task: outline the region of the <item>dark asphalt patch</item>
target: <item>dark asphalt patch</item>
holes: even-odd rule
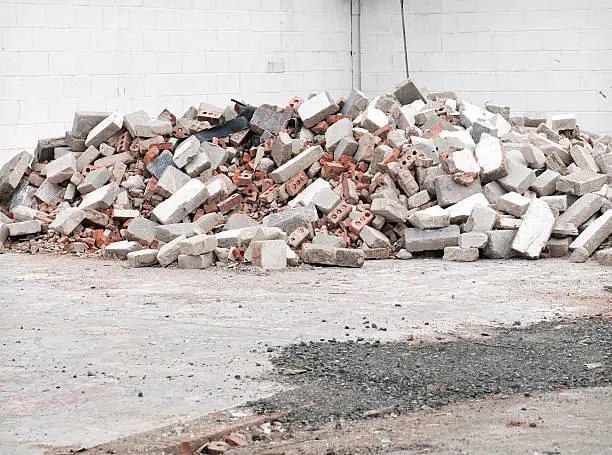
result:
[[[438,408],[458,400],[484,397],[488,395],[538,392],[569,388],[612,385],[612,322],[596,317],[592,318],[539,324],[526,328],[502,329],[497,335],[477,340],[467,339],[445,343],[417,345],[402,342],[376,343],[327,343],[319,342],[290,345],[272,359],[275,368],[272,379],[295,386],[295,388],[249,404],[260,412],[290,411],[289,422],[304,424],[317,424],[339,418],[350,419],[362,418],[367,411],[391,406],[399,412],[416,410],[425,407]]]

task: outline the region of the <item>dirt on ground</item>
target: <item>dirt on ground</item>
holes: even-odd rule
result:
[[[458,400],[516,393],[529,393],[581,387],[608,386],[612,383],[612,323],[602,318],[592,318],[541,323],[525,328],[519,326],[500,330],[494,337],[482,332],[481,339],[464,339],[443,343],[412,344],[407,342],[365,343],[312,342],[289,345],[273,360],[275,379],[298,387],[250,404],[262,413],[289,412],[286,421],[294,425],[311,425],[342,419],[359,419],[380,408],[388,408],[400,413],[421,409],[438,409]]]

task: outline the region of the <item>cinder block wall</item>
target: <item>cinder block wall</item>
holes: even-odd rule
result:
[[[293,96],[324,88],[339,96],[351,87],[350,26],[350,2],[345,0],[0,0],[0,164],[15,151],[34,148],[37,138],[57,136],[70,127],[75,110],[134,110],[142,108],[155,115],[166,107],[179,114],[190,105],[205,101],[225,106],[232,96],[253,103],[270,102],[284,104]]]
[[[576,112],[582,127],[604,133],[612,133],[612,2],[608,0],[523,0],[503,1],[481,0],[407,0],[410,64],[413,76],[433,90],[454,90],[478,104],[490,100],[510,104],[517,113],[525,111],[544,111],[549,113]],[[399,0],[362,0],[363,89],[371,93],[382,92],[405,74]]]

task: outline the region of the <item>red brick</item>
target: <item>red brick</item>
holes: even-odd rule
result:
[[[309,231],[305,226],[300,226],[294,230],[289,236],[287,241],[288,245],[295,249],[299,247],[310,235]]]
[[[221,124],[223,121],[223,114],[221,113],[205,111],[197,111],[197,121],[207,121],[213,126]]]
[[[341,201],[326,217],[326,221],[331,227],[335,227],[339,225],[341,221],[345,220],[349,216],[354,207],[344,201]]]
[[[327,161],[322,163],[322,177],[329,179],[338,179],[341,175],[346,169],[343,165],[338,162],[334,161],[328,162]]]
[[[229,435],[225,436],[225,440],[230,446],[237,447],[244,446],[248,444],[248,440],[247,439],[244,435],[237,433],[232,433]]]
[[[362,229],[367,225],[371,224],[371,223],[375,217],[373,213],[368,210],[366,211],[360,212],[358,216],[352,220],[349,229],[352,233],[359,234]]]
[[[225,213],[229,211],[243,202],[242,194],[234,194],[217,204],[218,208],[221,213]]]
[[[247,129],[239,131],[235,133],[230,136],[230,144],[234,147],[238,147],[243,145],[247,140],[250,133],[250,129],[248,127]]]
[[[170,121],[173,127],[177,124],[177,120],[176,116],[166,109],[165,109],[158,115],[158,120],[163,120]]]
[[[439,122],[432,127],[426,132],[422,135],[423,138],[428,139],[432,139],[438,136],[445,129],[443,123]]]
[[[312,132],[318,135],[321,135],[326,133],[329,127],[329,125],[324,121],[322,121],[318,123],[318,124],[311,128]]]
[[[304,188],[308,181],[308,177],[304,171],[300,171],[300,172],[290,179],[286,184],[286,191],[288,196],[292,197],[296,195]]]

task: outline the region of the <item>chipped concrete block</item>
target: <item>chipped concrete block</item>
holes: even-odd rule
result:
[[[499,198],[496,205],[498,210],[505,212],[519,218],[526,214],[531,202],[529,198],[523,196],[515,192],[509,192]]]
[[[459,248],[473,248],[482,249],[487,245],[488,241],[488,235],[484,232],[468,232],[460,235],[459,240]]]
[[[479,165],[476,160],[472,151],[468,149],[464,149],[452,153],[448,156],[447,161],[448,168],[450,173],[462,172],[469,173],[479,173],[481,169]]]
[[[458,224],[466,222],[476,206],[488,206],[489,204],[485,196],[481,193],[476,193],[446,208],[445,211],[449,214],[451,224]]]
[[[125,237],[127,240],[138,241],[142,241],[150,243],[155,239],[155,231],[159,224],[140,216],[133,219],[129,224],[127,229],[125,233]]]
[[[501,143],[499,139],[488,134],[483,134],[480,141],[476,147],[475,152],[481,174],[482,181],[485,183],[499,179],[507,176],[508,172],[506,168],[506,161],[501,148]]]
[[[255,266],[271,270],[279,270],[287,268],[287,243],[283,240],[258,240],[252,242],[252,264]]]
[[[606,175],[600,174],[587,170],[579,170],[579,171],[560,177],[556,186],[558,191],[571,194],[578,196],[582,196],[588,193],[595,192],[601,189],[606,182],[607,178]]]
[[[482,192],[481,182],[477,180],[467,186],[459,184],[454,181],[453,176],[444,174],[435,178],[434,183],[436,198],[440,206],[444,208],[457,203],[466,198],[475,194]]]
[[[418,88],[413,81],[409,78],[396,86],[392,92],[393,96],[398,100],[401,105],[407,105],[419,100],[423,102],[427,102],[426,95],[427,95],[426,91]]]
[[[540,199],[548,204],[552,210],[561,213],[566,211],[568,207],[568,199],[567,195],[557,195],[555,196],[544,196],[540,198]]]
[[[100,188],[106,184],[109,180],[111,176],[110,171],[106,168],[99,168],[94,170],[87,174],[82,182],[77,186],[77,190],[84,195],[96,190]]]
[[[568,223],[578,227],[582,225],[600,210],[602,207],[604,199],[600,196],[592,193],[588,193],[577,200],[567,208],[567,210],[558,217],[557,224],[560,225]]]
[[[84,211],[78,208],[72,207],[67,207],[59,212],[54,220],[49,227],[52,230],[58,231],[67,236],[71,234],[81,223],[85,217]]]
[[[397,200],[395,200],[384,198],[377,198],[372,201],[370,210],[376,215],[380,215],[390,222],[405,222],[408,218],[409,214],[407,208]]]
[[[301,258],[304,263],[310,264],[345,267],[353,267],[357,268],[362,267],[365,261],[365,254],[363,250],[338,248],[309,244],[302,245],[302,254]]]
[[[149,267],[157,264],[157,255],[158,251],[154,249],[143,249],[145,250],[134,251],[127,254],[128,266],[131,268],[136,268]]]
[[[214,253],[211,252],[200,256],[180,255],[178,257],[178,265],[180,269],[186,269],[199,270],[208,268],[214,264]]]
[[[329,115],[337,113],[339,109],[339,107],[328,92],[322,92],[302,103],[298,109],[298,113],[306,128],[311,128],[323,120]]]
[[[449,261],[460,262],[473,262],[477,261],[480,253],[478,248],[445,247],[444,252],[443,260]]]
[[[517,232],[516,230],[493,230],[486,232],[489,240],[483,252],[483,255],[488,258],[495,259],[504,259],[516,257],[517,253],[512,249],[512,245]]]
[[[576,114],[562,114],[558,115],[553,115],[551,119],[552,129],[556,131],[575,130],[577,125]]]
[[[179,144],[174,153],[174,163],[179,169],[184,167],[188,162],[192,158],[199,154],[201,145],[199,141],[196,136],[191,136]]]
[[[32,234],[36,234],[40,232],[42,228],[41,223],[37,220],[30,220],[32,221],[27,221],[11,223],[6,225],[8,227],[9,237],[14,237]]]
[[[281,166],[289,161],[293,156],[293,141],[291,137],[285,132],[280,132],[272,145],[271,156],[277,166]],[[352,126],[351,122],[348,123]]]
[[[561,176],[558,172],[548,169],[538,176],[533,183],[530,188],[534,190],[537,195],[541,197],[553,195],[556,191],[556,186],[557,182]]]
[[[464,227],[464,232],[481,232],[485,233],[493,229],[498,217],[498,213],[493,209],[487,206],[479,205],[475,205]]]
[[[498,180],[498,182],[502,187],[508,191],[513,191],[517,193],[522,194],[529,189],[529,187],[536,181],[536,175],[534,171],[526,167],[516,160],[511,158],[507,160],[507,165],[508,175]]]
[[[157,256],[157,260],[162,267],[166,267],[173,263],[177,261],[179,256],[181,252],[181,242],[186,239],[185,235],[181,235],[162,246],[158,251]]]
[[[124,117],[122,113],[118,111],[111,114],[91,130],[88,135],[85,143],[86,147],[95,146],[93,147],[99,148],[101,144],[105,142],[122,129]]]
[[[168,198],[175,193],[191,179],[189,176],[173,166],[169,166],[163,173],[155,188],[155,193],[159,194],[165,198]]]
[[[169,198],[156,206],[150,217],[162,224],[173,224],[182,221],[185,217],[193,212],[208,199],[209,194],[204,183],[196,179],[192,179],[182,187]]]
[[[319,146],[314,146],[309,148],[292,159],[272,172],[271,175],[275,182],[278,184],[284,183],[301,171],[306,169],[319,160],[323,155],[323,149]]]
[[[193,256],[200,256],[214,251],[219,246],[217,237],[205,234],[201,234],[189,238],[183,239],[180,244],[180,250],[181,254]]]
[[[537,259],[546,245],[551,236],[556,219],[554,214],[547,203],[537,199],[533,199],[526,213],[514,239],[512,245],[513,250],[530,259]]]
[[[76,161],[75,155],[72,153],[68,153],[55,160],[51,161],[45,168],[47,179],[52,183],[58,184],[70,179],[75,172],[77,172]]]
[[[333,153],[336,149],[341,140],[345,138],[352,138],[353,134],[352,130],[353,126],[351,120],[344,118],[330,126],[325,134],[325,142],[326,148],[328,152]]]
[[[429,194],[425,189],[414,194],[408,198],[408,208],[410,209],[417,208],[423,205],[428,203],[431,199]]]
[[[578,145],[574,145],[570,150],[570,154],[575,163],[580,169],[584,170],[588,170],[597,173],[600,171],[599,167],[594,157],[589,150],[585,148]]]
[[[425,230],[411,228],[407,228],[404,233],[405,240],[404,247],[408,252],[416,252],[442,250],[449,246],[457,246],[460,233],[459,226],[452,225],[441,229]]]
[[[421,229],[437,229],[446,227],[450,225],[450,214],[439,206],[435,205],[426,209],[418,211],[410,215],[408,219],[408,222],[415,227]]]
[[[391,248],[391,243],[388,237],[378,230],[366,225],[362,229],[359,234],[360,237],[369,248]]]
[[[369,107],[362,115],[361,127],[365,129],[372,133],[380,129],[389,124],[389,119],[385,113],[379,109],[373,107]]]
[[[606,212],[594,221],[571,243],[570,248],[573,252],[570,257],[570,261],[575,262],[585,262],[595,251],[612,233],[612,210]]]

